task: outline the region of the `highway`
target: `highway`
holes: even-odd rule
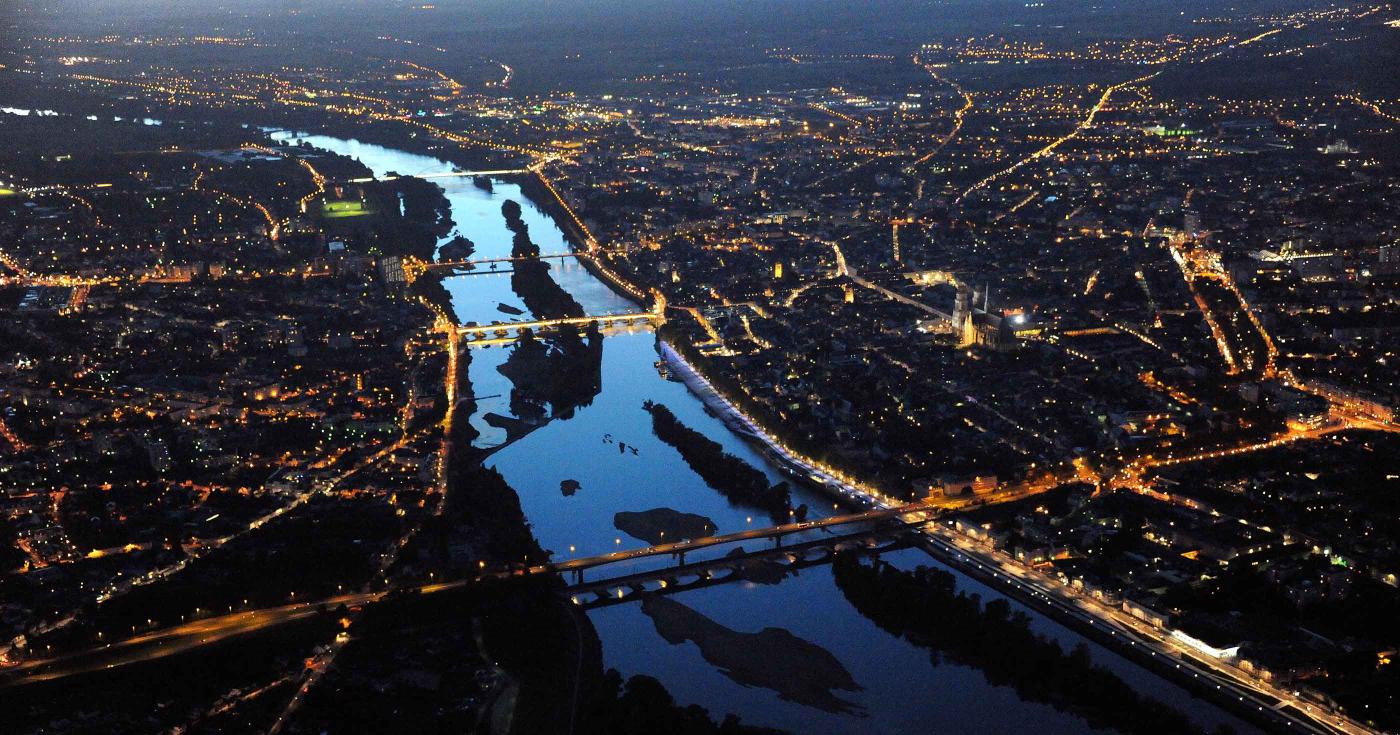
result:
[[[1346,94],[1344,95],[1338,95],[1338,99],[1350,102],[1370,112],[1377,117],[1400,126],[1400,114],[1392,113],[1385,110],[1377,103],[1362,98],[1358,95],[1352,94]]]
[[[1035,605],[1049,608],[1109,637],[1150,658],[1161,657],[1161,666],[1175,667],[1183,677],[1189,675],[1207,688],[1213,683],[1221,696],[1236,698],[1238,706],[1253,706],[1259,714],[1279,718],[1294,731],[1320,734],[1373,735],[1373,731],[1348,719],[1302,701],[1290,693],[1275,688],[1226,663],[1176,642],[1165,630],[1157,629],[1117,609],[1081,595],[1038,572],[1021,566],[935,523],[930,523],[924,530],[934,548],[955,565],[989,579],[998,586],[1010,588]]]
[[[934,79],[951,87],[963,98],[963,105],[954,112],[954,124],[948,133],[939,140],[933,149],[910,164],[904,171],[911,173],[920,165],[930,160],[940,152],[955,138],[962,128],[967,114],[974,105],[973,96],[956,82],[941,76],[934,65],[921,62],[917,54],[913,58],[914,63],[924,68]]]
[[[1,671],[0,687],[17,686],[167,657],[281,624],[307,619],[321,610],[340,606],[361,607],[382,600],[390,591],[364,591],[270,608],[232,612],[143,633],[120,641],[51,658],[27,661]],[[429,594],[461,588],[484,581],[569,572],[579,574],[593,568],[659,556],[683,557],[687,553],[757,539],[775,539],[842,526],[896,520],[906,524],[927,524],[929,512],[961,509],[986,498],[935,498],[928,501],[752,530],[688,541],[683,541],[535,565],[484,571],[468,578],[395,588]],[[401,539],[380,567],[385,569],[405,543]],[[1015,491],[1007,491],[1001,499],[1020,497]]]
[[[1030,163],[1051,153],[1064,144],[1076,138],[1094,125],[1097,116],[1108,103],[1113,94],[1124,88],[1136,85],[1154,78],[1163,72],[1159,71],[1109,86],[1091,108],[1085,118],[1070,132],[1054,140],[1008,167],[989,175],[966,189],[954,200],[954,204],[960,204],[970,194],[988,185],[1001,177],[1011,173],[1025,165]]]
[[[389,591],[362,591],[319,600],[237,612],[190,621],[174,626],[144,633],[112,643],[51,658],[29,660],[0,671],[0,687],[19,686],[164,658],[276,626],[307,619],[325,610],[343,605],[354,608],[381,601]],[[693,545],[682,542],[517,569],[486,572],[473,578],[432,583],[408,588],[424,595],[458,589],[481,581],[586,569],[625,561],[706,548],[739,541],[770,537],[774,533],[789,534],[838,525],[894,517],[894,513],[886,511],[768,529],[760,529],[697,541]]]
[[[566,253],[554,253],[531,256],[486,258],[471,260],[419,262],[415,266],[422,269],[447,268],[471,268],[478,265],[501,263],[512,263],[536,260],[581,258],[592,256],[586,253],[568,252]]]
[[[179,625],[142,634],[100,647],[53,658],[27,661],[0,672],[0,686],[16,686],[35,683],[167,657],[264,629],[310,618],[318,614],[321,606],[333,608],[343,604],[350,607],[359,606],[379,599],[385,592],[348,594],[320,601],[245,611],[190,621]]]
[[[830,563],[839,550],[859,550],[864,553],[876,554],[909,547],[910,532],[901,528],[884,528],[837,535],[827,535],[811,540],[798,540],[793,545],[749,551],[739,547],[733,553],[696,562],[633,573],[591,582],[585,581],[573,583],[567,590],[573,603],[587,609],[631,602],[640,594],[670,594],[747,579],[749,571],[757,563],[769,568],[793,571],[813,566]]]
[[[940,500],[929,502],[922,502],[890,508],[883,508],[862,512],[744,531],[692,540],[686,540],[532,566],[523,571],[528,575],[558,572],[579,572],[605,565],[663,555],[677,556],[717,546],[759,539],[779,540],[790,535],[851,524],[892,520],[910,523],[923,521],[907,521],[901,518],[917,512],[940,511],[964,507],[973,499],[960,499],[944,501]],[[512,571],[487,576],[513,576]]]

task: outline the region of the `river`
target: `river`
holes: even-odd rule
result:
[[[605,663],[626,675],[645,674],[658,678],[681,704],[700,704],[717,717],[733,712],[749,724],[770,726],[797,733],[1035,732],[1041,735],[1080,733],[1090,730],[1082,718],[1022,699],[1011,687],[990,685],[979,669],[932,660],[928,651],[883,631],[857,611],[836,587],[829,567],[812,567],[774,584],[732,583],[667,596],[731,631],[752,635],[766,628],[783,629],[829,653],[857,687],[832,691],[841,707],[824,706],[762,685],[744,685],[707,660],[694,640],[669,643],[658,631],[659,621],[635,603],[595,609],[589,615],[601,639]],[[480,433],[476,445],[495,449],[488,460],[516,490],[536,538],[559,559],[648,546],[614,527],[614,513],[665,507],[710,518],[720,534],[773,523],[761,510],[733,506],[692,472],[678,452],[655,437],[643,401],[663,403],[681,420],[779,481],[784,474],[706,410],[684,386],[658,374],[654,334],[644,326],[605,334],[598,363],[601,390],[512,442],[488,414],[511,417],[511,381],[498,372],[513,347],[473,347],[470,377],[478,408],[470,419]],[[476,244],[475,259],[509,256],[511,238],[500,209],[504,199],[518,200],[532,237],[544,254],[569,250],[561,230],[510,181],[496,178],[489,193],[465,177],[433,179],[445,190],[458,231]],[[1184,711],[1207,730],[1226,723],[1242,734],[1259,730],[1014,600],[1012,606],[1029,614],[1034,628],[1067,647],[1086,641],[1094,658],[1140,691]],[[485,273],[451,276],[445,282],[460,320],[485,323],[523,317],[498,310],[501,303],[524,310],[505,273]],[[316,147],[357,158],[377,175],[446,173],[452,165],[430,157],[344,139],[284,134],[278,137],[304,140]],[[592,314],[636,310],[572,260],[552,261],[552,276]],[[795,486],[793,504],[808,504],[812,518],[835,512],[831,498]],[[885,555],[900,567],[942,566],[922,551],[910,549]],[[959,584],[990,599],[1002,595],[958,573]],[[566,493],[560,486],[564,480],[577,481],[577,489]]]

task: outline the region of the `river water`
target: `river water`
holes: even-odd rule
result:
[[[1088,732],[1084,720],[1042,704],[1022,701],[1011,687],[990,685],[978,669],[931,660],[928,651],[886,633],[860,614],[835,586],[829,567],[812,567],[773,584],[730,583],[668,596],[724,627],[746,635],[775,627],[828,651],[860,689],[833,693],[848,706],[833,708],[787,699],[770,687],[742,685],[705,659],[695,642],[667,643],[653,619],[635,602],[590,611],[602,643],[605,664],[627,676],[645,674],[658,678],[681,704],[700,704],[717,717],[732,711],[749,724],[770,726],[796,733],[1035,732],[1039,735]],[[681,420],[779,481],[785,475],[711,414],[684,386],[657,373],[654,335],[647,326],[606,333],[597,365],[579,367],[599,370],[601,390],[512,442],[489,414],[511,417],[511,381],[498,372],[512,346],[473,347],[470,377],[478,408],[470,419],[480,433],[477,446],[496,448],[488,460],[517,491],[535,537],[559,559],[648,546],[614,527],[614,513],[666,507],[711,518],[719,534],[773,524],[763,511],[731,505],[692,471],[676,451],[655,437],[643,401],[663,403]],[[509,256],[511,238],[500,209],[506,198],[520,203],[533,240],[545,254],[568,252],[564,236],[548,215],[523,196],[517,184],[496,178],[489,193],[464,177],[433,179],[445,190],[458,231],[476,243],[475,259]],[[1012,606],[1029,614],[1035,629],[1068,647],[1086,641],[1094,658],[1144,693],[1185,711],[1206,730],[1225,723],[1244,734],[1257,729],[1014,600]],[[448,277],[445,282],[460,320],[486,323],[529,318],[499,310],[500,303],[524,310],[506,274],[488,272]],[[426,156],[332,137],[279,134],[358,159],[380,177],[391,172],[420,175],[452,172],[451,164]],[[636,306],[617,295],[572,260],[552,261],[552,276],[592,314],[634,311]],[[792,504],[808,504],[812,518],[835,512],[831,498],[795,486]],[[911,549],[885,555],[901,567],[942,566],[921,551]],[[988,598],[1001,597],[993,590],[958,573],[959,584]],[[578,481],[579,489],[567,495],[560,487],[564,480]]]

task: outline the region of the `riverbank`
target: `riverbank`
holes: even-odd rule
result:
[[[767,525],[726,503],[650,431],[639,408],[645,400],[666,401],[690,424],[777,480],[783,475],[800,477],[850,506],[868,501],[856,483],[843,484],[838,470],[823,477],[821,468],[779,444],[752,421],[746,425],[728,397],[716,392],[706,400],[704,377],[676,368],[686,388],[662,381],[652,369],[658,342],[651,334],[609,338],[606,390],[569,420],[542,425],[529,443],[516,436],[493,455],[492,467],[507,480],[537,542],[575,555],[621,548],[615,515],[665,506],[708,517],[725,529]],[[941,666],[925,674],[927,655],[901,645],[840,600],[822,571],[767,585],[733,584],[687,595],[684,601],[734,632],[790,627],[794,635],[825,647],[870,688],[851,697],[884,723],[916,716],[941,723],[947,732],[971,723],[995,723],[1009,729],[1034,720],[1046,733],[1080,733],[1083,726],[1042,706],[1020,705],[1012,692],[985,683],[976,672]],[[620,606],[590,613],[587,619],[547,621],[546,626],[596,623],[612,651],[609,662],[630,673],[656,674],[676,689],[680,701],[701,703],[716,711],[736,711],[800,731],[858,732],[856,718],[794,703],[766,691],[761,695],[717,673],[690,645],[664,645],[652,621],[635,607]],[[480,230],[463,230],[484,248],[500,248],[499,201],[489,201],[473,186],[469,193],[455,180],[447,182],[464,224],[484,222]],[[483,410],[507,414],[505,394],[514,399],[515,384],[498,371],[516,347],[472,353]],[[474,281],[458,291],[459,306],[494,310],[503,292]],[[567,248],[560,235],[570,224],[555,211],[557,229],[533,218],[530,227],[551,252]],[[571,293],[611,291],[629,297],[590,268],[593,276],[568,285]],[[401,170],[430,170],[427,162],[397,160],[379,151],[365,151],[383,165]],[[975,693],[959,702],[928,703],[919,697],[930,688]],[[781,611],[805,606],[812,616],[769,615],[764,606]],[[586,489],[571,497],[560,491],[565,479],[573,479]],[[523,196],[515,197],[537,208],[553,210],[549,200]],[[901,656],[899,667],[871,663],[871,651],[879,651],[882,662]],[[642,452],[622,452],[608,441],[613,437]],[[577,651],[565,648],[568,665],[577,670]],[[711,645],[711,655],[726,657],[733,652]],[[560,685],[566,698],[576,679]],[[1142,679],[1147,672],[1133,665],[1133,676]],[[1143,690],[1163,685],[1153,676]],[[510,547],[477,536],[488,545]]]
[[[785,447],[714,387],[712,383],[669,342],[658,339],[657,350],[674,375],[679,376],[683,384],[734,432],[757,446],[763,454],[793,477],[808,485],[814,485],[849,506],[862,509],[894,507],[894,503],[877,491],[854,484],[794,453]]]
[[[1072,603],[1072,597],[1059,595],[1048,578],[1043,579],[1044,586],[1027,579],[1019,579],[1003,570],[1001,562],[990,554],[956,545],[948,539],[924,531],[920,547],[937,561],[1019,602],[1148,671],[1174,683],[1190,694],[1213,704],[1252,724],[1268,729],[1287,727],[1292,731],[1323,734],[1333,732],[1312,726],[1309,721],[1282,717],[1274,708],[1278,700],[1253,703],[1248,698],[1259,696],[1257,691],[1239,689],[1234,683],[1184,657],[1173,655],[1154,640],[1144,638],[1084,611]]]
[[[727,396],[719,392],[697,367],[684,357],[679,347],[659,338],[657,349],[672,371],[701,402],[735,434],[756,448],[787,475],[802,480],[805,485],[816,486],[843,505],[856,508],[887,507],[894,504],[876,489],[845,478],[789,449],[750,417]],[[1036,610],[1099,643],[1110,646],[1116,653],[1131,654],[1135,647],[1109,634],[1103,635],[1083,620],[1064,613],[1033,594],[1021,594],[1020,589],[1009,592]],[[555,206],[546,188],[533,187],[535,195],[549,195],[545,202],[530,196],[531,203],[550,210],[562,230],[570,230],[569,217]],[[1172,666],[1170,670],[1157,667],[1143,667],[1159,675],[1169,675],[1171,679],[1188,685],[1187,690],[1199,694],[1207,693],[1203,687],[1192,687],[1189,675],[1183,678]],[[976,562],[947,555],[936,559],[971,576],[976,570]],[[1006,580],[988,576],[983,580],[1001,592],[1009,584]],[[1218,700],[1238,713],[1252,714],[1222,695]],[[1135,665],[1152,660],[1152,654],[1145,654],[1140,662],[1136,656],[1126,657]],[[629,296],[605,279],[601,279],[620,295]]]
[[[956,664],[968,665],[982,670],[992,684],[1013,687],[1022,699],[1044,703],[1084,718],[1093,729],[1111,729],[1126,735],[1204,735],[1204,731],[1178,710],[1138,692],[1118,676],[1092,661],[1088,647],[1083,642],[1067,650],[1057,641],[1031,629],[1029,615],[1015,609],[1005,600],[983,601],[979,595],[960,588],[954,574],[931,566],[904,570],[877,559],[868,563],[849,553],[839,553],[831,566],[836,584],[847,600],[882,628],[903,637]]]
[[[1160,642],[1146,640],[1134,641],[1114,630],[1108,623],[1002,573],[1001,577],[988,570],[999,566],[999,561],[969,549],[955,548],[949,542],[925,531],[922,548],[938,561],[1009,596],[1138,665],[1181,686],[1185,691],[1211,702],[1251,723],[1274,728],[1284,725],[1299,731],[1324,732],[1310,726],[1311,720],[1284,717],[1265,703],[1251,705],[1249,699],[1259,692],[1237,688],[1212,671],[1183,661],[1180,668]],[[855,485],[841,480],[790,452],[716,389],[672,344],[658,339],[658,352],[687,388],[736,433],[759,446],[762,451],[793,476],[804,479],[849,506],[857,508],[887,508],[893,505],[882,495],[867,492]]]
[[[577,259],[589,273],[607,285],[618,295],[643,308],[648,308],[645,292],[629,283],[599,261],[597,256],[591,254],[589,235],[575,222],[573,214],[564,206],[554,192],[544,182],[539,173],[501,177],[517,184],[523,194],[531,203],[550,217],[563,234],[566,242],[576,252],[582,255]]]
[[[720,444],[680,422],[672,412],[662,404],[646,401],[642,407],[652,416],[652,428],[657,437],[678,451],[693,471],[733,503],[754,507],[767,511],[775,523],[785,523],[791,519],[791,500],[787,482],[770,484],[764,474],[740,459],[724,451]]]

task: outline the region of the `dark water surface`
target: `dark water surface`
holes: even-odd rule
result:
[[[602,608],[589,613],[602,641],[605,663],[626,675],[645,674],[658,678],[681,704],[697,703],[718,716],[732,711],[748,722],[802,733],[1082,733],[1090,730],[1081,718],[1020,699],[1012,688],[991,686],[978,669],[933,661],[928,651],[882,631],[853,608],[836,587],[829,567],[812,567],[774,584],[734,583],[679,593],[665,598],[685,607],[665,607],[667,625],[687,622],[685,635],[664,637],[657,627],[664,622],[635,603]],[[785,475],[706,410],[682,384],[665,380],[656,370],[655,336],[648,327],[605,335],[601,352],[601,391],[589,402],[505,446],[507,433],[485,421],[487,412],[510,416],[510,381],[497,371],[513,347],[474,348],[470,376],[479,407],[471,420],[481,433],[478,446],[501,447],[488,460],[519,493],[523,509],[540,543],[561,559],[649,545],[614,528],[613,514],[665,507],[710,518],[720,534],[773,524],[763,511],[732,505],[696,475],[675,450],[655,437],[643,401],[665,403],[679,419],[778,480]],[[476,244],[474,259],[509,256],[510,235],[499,207],[506,198],[520,202],[532,237],[544,253],[568,252],[562,233],[546,213],[527,200],[514,182],[497,179],[488,193],[465,178],[435,178],[446,192],[458,230]],[[1143,692],[1186,712],[1207,730],[1226,722],[1242,734],[1258,731],[1172,683],[1091,642],[1092,657]],[[500,302],[524,309],[506,274],[459,275],[445,280],[460,319],[485,323],[528,318],[498,311]],[[394,172],[419,175],[452,172],[451,164],[429,157],[326,136],[297,136],[318,147],[357,158],[378,175]],[[555,261],[552,276],[592,314],[636,310],[573,261]],[[807,672],[790,672],[778,663],[772,672],[728,675],[714,663],[735,656],[743,666],[746,644],[771,657],[773,650],[809,663]],[[1012,606],[1029,614],[1034,628],[1068,648],[1086,640],[1077,633],[1014,601]],[[813,517],[834,512],[830,498],[795,486],[793,504],[807,503]],[[923,552],[910,549],[885,556],[900,567],[941,566]],[[959,584],[988,598],[1002,595],[959,574]],[[831,690],[829,699],[811,690],[844,681],[856,686]],[[567,493],[560,488],[565,480],[577,481],[577,489]],[[763,634],[765,627],[788,632]]]

